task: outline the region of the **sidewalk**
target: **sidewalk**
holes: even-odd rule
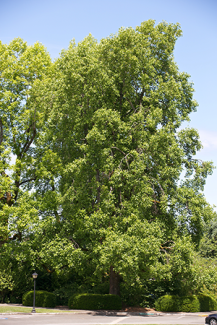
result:
[[[59,312],[53,313],[48,313],[50,312],[42,313],[39,314],[50,314],[54,315],[57,314],[57,315],[61,314],[68,315],[66,314],[78,313],[95,315],[116,316],[153,316],[164,316],[169,315],[198,316],[202,316],[206,317],[209,314],[217,313],[217,311],[203,312],[192,313],[180,312],[159,312],[155,311],[151,312],[137,312],[129,311],[101,310],[82,310],[72,309],[71,308],[69,312],[65,311],[67,310],[67,306],[60,307],[62,308],[37,307],[35,308],[46,309],[56,310]],[[5,304],[7,303],[1,304],[0,302],[0,306],[22,307],[25,308],[30,306],[24,306],[21,304]],[[12,313],[7,312],[1,313],[0,311],[0,315],[7,314],[33,314],[30,312],[10,312]]]

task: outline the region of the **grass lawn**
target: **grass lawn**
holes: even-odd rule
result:
[[[16,312],[31,313],[31,312],[33,308],[31,307],[20,307],[12,306],[6,305],[8,306],[0,306],[0,313],[11,313]],[[59,313],[72,312],[72,313],[75,311],[67,310],[49,309],[37,307],[35,309],[37,314],[38,313]]]

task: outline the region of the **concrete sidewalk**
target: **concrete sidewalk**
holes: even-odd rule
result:
[[[67,312],[67,306],[62,306],[61,308],[37,307],[35,308],[44,309],[49,309],[58,311],[59,312],[51,313],[48,312],[44,313],[39,313],[42,315],[50,314],[55,315],[63,314],[65,315],[74,313],[95,315],[104,316],[102,315],[109,316],[160,316],[172,315],[195,316],[202,316],[206,317],[209,314],[217,313],[217,311],[203,312],[190,313],[182,312],[160,312],[156,311],[150,312],[135,312],[129,311],[101,310],[84,310],[72,309],[71,308],[69,312]],[[22,307],[24,308],[28,307],[32,308],[29,306],[24,306],[21,304],[16,304],[8,303],[10,304],[3,303],[5,304],[0,304],[0,306]],[[0,315],[7,314],[25,314],[29,315],[33,313],[30,312],[10,312],[12,313],[7,312],[1,313],[0,311]]]

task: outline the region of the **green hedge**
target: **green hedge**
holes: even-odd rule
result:
[[[156,310],[160,311],[169,312],[199,312],[200,310],[200,304],[199,300],[196,295],[181,297],[170,295],[165,295],[156,300],[155,305]]]
[[[197,311],[205,312],[217,310],[217,300],[212,296],[211,296],[204,294],[200,294],[200,295],[181,297],[171,295],[167,295],[163,296],[156,300],[155,305],[156,310],[160,311],[171,312],[199,312]]]
[[[166,295],[159,298],[155,301],[155,307],[157,311],[165,311],[169,312],[173,311],[175,312],[180,311],[180,303],[179,298],[178,296]]]
[[[181,311],[184,312],[199,312],[200,310],[200,303],[197,297],[198,296],[193,295],[191,296],[181,297]]]
[[[68,305],[70,309],[77,309],[94,310],[98,310],[102,309],[109,310],[120,310],[122,307],[121,299],[119,296],[115,295],[105,294],[106,295],[98,294],[78,294],[69,298],[69,302]]]
[[[212,296],[207,295],[203,294],[197,296],[200,303],[200,311],[213,311],[217,310],[217,303],[216,299]]]
[[[56,298],[54,294],[46,291],[36,291],[35,294],[35,306],[38,307],[55,307],[56,305]],[[33,306],[33,291],[29,291],[24,294],[22,298],[22,304],[25,306]]]

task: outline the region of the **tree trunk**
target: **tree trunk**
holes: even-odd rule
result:
[[[120,275],[114,271],[113,266],[111,266],[110,269],[110,283],[109,294],[121,295],[120,294]]]

